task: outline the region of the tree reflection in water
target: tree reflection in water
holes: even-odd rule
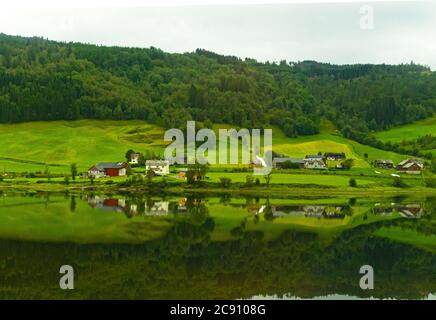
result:
[[[239,226],[231,230],[232,238],[224,241],[212,241],[211,236],[220,221],[211,217],[206,201],[193,197],[187,197],[164,205],[149,198],[126,199],[122,201],[92,197],[85,200],[91,205],[106,211],[105,206],[130,216],[154,212],[160,215],[162,210],[174,215],[172,227],[163,237],[138,244],[86,244],[0,240],[0,249],[2,260],[0,264],[0,298],[38,298],[185,299],[234,299],[265,295],[283,297],[290,295],[307,298],[332,294],[345,294],[362,297],[393,298],[423,298],[436,291],[436,256],[434,252],[373,235],[383,228],[399,228],[430,236],[436,235],[435,199],[428,199],[421,209],[427,213],[418,219],[399,218],[358,225],[330,237],[313,232],[298,230],[291,227],[272,240],[268,240],[264,230],[251,231],[246,228],[248,218],[254,221],[278,221],[285,215],[314,213],[324,219],[342,219],[346,216],[352,216],[356,200],[350,201],[344,205],[315,205],[323,209],[299,205],[279,206],[272,204],[272,200],[266,200],[261,213],[255,212],[242,220]],[[72,264],[77,272],[76,290],[65,292],[58,289],[58,275],[59,265]],[[366,264],[373,266],[375,273],[375,290],[362,291],[359,286],[359,267]],[[246,201],[244,206],[251,212],[260,206],[260,202],[252,198]],[[379,215],[387,211],[379,206],[368,214]],[[394,210],[402,210],[403,206],[394,205]]]

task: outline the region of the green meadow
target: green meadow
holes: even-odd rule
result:
[[[149,150],[162,154],[167,143],[163,141],[164,129],[141,121],[78,120],[73,121],[32,122],[15,124],[0,124],[0,171],[7,172],[43,172],[47,165],[51,173],[64,173],[69,172],[70,163],[77,163],[80,171],[84,171],[95,163],[123,161],[125,153],[129,149],[141,152]],[[355,159],[355,168],[370,168],[370,162],[375,159],[391,159],[397,162],[407,158],[406,156],[373,148],[342,137],[330,123],[325,120],[320,134],[295,138],[287,138],[280,129],[273,128],[273,151],[292,157],[303,157],[308,154],[316,154],[320,152],[344,152],[347,157]],[[213,128],[230,128],[225,125],[217,125]]]
[[[303,157],[308,154],[313,154],[329,152],[339,153],[344,152],[348,158],[355,159],[354,164],[356,168],[370,168],[370,164],[373,160],[380,159],[390,159],[396,162],[406,159],[407,155],[402,155],[392,152],[382,150],[361,144],[355,141],[347,139],[341,136],[334,126],[329,121],[323,121],[321,128],[320,134],[308,136],[302,136],[295,138],[289,138],[285,136],[283,132],[278,129],[273,129],[273,141],[274,151],[296,158]],[[365,160],[365,154],[369,157]]]
[[[345,176],[335,175],[309,174],[297,174],[276,172],[271,175],[271,184],[312,184],[326,186],[344,187],[348,186],[349,177]],[[211,172],[206,175],[211,182],[219,182],[221,177],[226,177],[232,179],[232,182],[245,183],[247,175],[251,175],[251,173],[243,172],[228,172],[224,173],[220,172]],[[356,178],[358,185],[367,185],[375,182],[373,181],[362,178]],[[265,183],[265,179],[261,176],[257,176],[262,184]],[[252,177],[256,179],[256,176]]]
[[[399,143],[405,140],[415,140],[420,137],[431,134],[434,135],[436,134],[436,116],[412,123],[407,125],[395,127],[389,130],[385,131],[377,132],[375,135],[378,139],[384,142],[389,141],[395,143]]]
[[[8,172],[31,172],[44,171],[47,165],[52,173],[69,172],[70,163],[77,163],[79,170],[83,171],[98,162],[111,162],[124,161],[125,152],[129,149],[134,149],[139,151],[152,150],[158,152],[162,150],[164,145],[163,137],[164,133],[163,129],[148,124],[142,121],[113,121],[81,120],[75,121],[34,122],[14,124],[0,124],[0,170]]]

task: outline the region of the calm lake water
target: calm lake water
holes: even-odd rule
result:
[[[143,195],[41,194],[13,194],[1,193],[0,198],[0,299],[39,299],[56,298],[79,299],[303,299],[367,298],[434,299],[436,291],[436,198],[401,197],[397,198],[365,198],[283,199],[256,197],[233,198],[228,195],[217,197],[201,197],[197,195],[159,197]],[[63,265],[72,265],[75,272],[75,290],[64,291],[59,288],[59,268]],[[374,268],[374,290],[362,290],[359,285],[360,277],[359,270],[365,264]]]

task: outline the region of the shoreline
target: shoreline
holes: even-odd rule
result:
[[[116,183],[112,184],[80,185],[56,183],[43,183],[39,184],[31,183],[24,183],[22,184],[0,184],[0,192],[12,192],[59,193],[63,192],[74,193],[85,193],[90,192],[120,194],[144,194],[157,195],[161,194],[170,195],[193,194],[229,194],[240,196],[254,196],[303,197],[332,197],[339,196],[360,197],[364,196],[391,197],[405,195],[436,196],[436,189],[423,187],[398,188],[390,187],[376,187],[372,188],[362,187],[327,187],[300,185],[282,184],[276,184],[268,186],[257,186],[249,187],[242,185],[235,184],[225,188],[217,184],[208,183],[206,184],[177,186],[169,185],[164,186],[160,183],[154,183],[150,185],[140,185],[128,186]]]

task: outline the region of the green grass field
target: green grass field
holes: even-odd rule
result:
[[[142,152],[147,149],[161,151],[164,145],[163,137],[164,133],[163,129],[148,124],[142,121],[111,121],[81,120],[72,122],[64,121],[42,122],[35,122],[15,124],[0,124],[0,171],[15,172],[21,172],[26,171],[31,172],[44,171],[47,163],[51,172],[68,172],[70,163],[77,163],[79,170],[85,170],[97,162],[109,162],[124,161],[125,152],[129,149]]]
[[[345,187],[348,186],[349,177],[344,176],[313,174],[297,174],[276,172],[271,175],[271,184],[313,184],[325,186]],[[219,182],[221,177],[226,177],[232,179],[232,182],[245,183],[247,175],[251,175],[251,173],[243,172],[228,172],[224,173],[218,172],[211,172],[207,174],[210,182]],[[358,185],[367,185],[375,182],[362,178],[356,179]],[[265,180],[262,176],[258,176],[260,183],[264,184]],[[256,179],[256,175],[252,177]]]
[[[0,172],[43,172],[48,164],[51,173],[68,173],[70,164],[76,162],[80,171],[84,171],[95,163],[123,161],[126,150],[131,149],[141,152],[151,150],[162,154],[166,144],[163,140],[164,129],[146,123],[142,121],[117,121],[82,120],[74,121],[33,122],[14,124],[0,124]],[[355,159],[355,170],[362,169],[370,170],[370,162],[375,159],[391,159],[396,162],[403,161],[407,156],[381,150],[360,144],[342,137],[330,122],[324,120],[320,134],[295,138],[287,138],[280,129],[273,128],[273,150],[291,157],[304,157],[308,154],[316,154],[320,152],[344,152],[347,157]],[[222,128],[229,128],[229,125],[215,125],[213,129]],[[345,181],[335,182],[334,185],[345,185]],[[311,183],[309,175],[306,182]],[[368,160],[363,156],[368,154]],[[235,182],[242,179],[235,178]]]
[[[436,116],[430,118],[410,124],[393,128],[389,130],[376,133],[375,136],[380,140],[384,142],[391,141],[389,142],[399,143],[404,140],[415,140],[420,137],[424,136],[428,134],[436,135]]]
[[[291,157],[303,157],[308,154],[316,154],[319,152],[344,152],[347,157],[355,160],[355,167],[360,168],[369,168],[372,160],[379,159],[390,159],[397,162],[407,158],[407,155],[402,155],[392,152],[377,149],[345,138],[339,135],[336,130],[329,125],[324,124],[321,128],[320,134],[309,136],[305,136],[294,138],[288,138],[279,129],[273,129],[273,145],[276,152],[285,154]],[[364,155],[369,155],[366,161]]]

